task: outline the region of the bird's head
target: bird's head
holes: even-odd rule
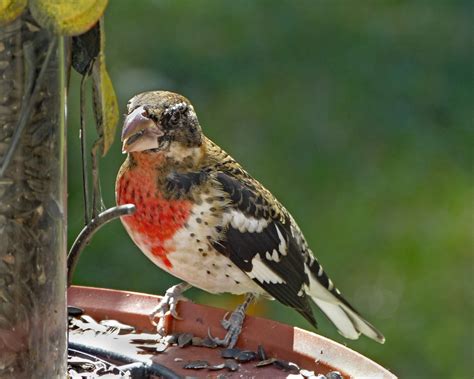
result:
[[[167,155],[177,154],[195,150],[201,146],[203,137],[199,123],[193,107],[189,100],[178,94],[165,91],[152,91],[142,93],[135,96],[128,102],[128,112],[123,127],[121,137],[123,153],[140,152],[163,152]]]

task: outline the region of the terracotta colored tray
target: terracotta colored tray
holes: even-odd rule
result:
[[[301,368],[323,374],[336,369],[346,377],[361,378],[397,378],[394,375],[376,363],[356,352],[324,337],[301,329],[262,318],[247,316],[237,346],[242,349],[256,351],[259,344],[263,345],[268,356],[293,362]],[[148,316],[160,300],[159,296],[107,289],[73,286],[68,291],[68,304],[84,309],[86,313],[97,320],[112,319],[134,326],[140,331],[155,332]],[[184,376],[203,377],[213,378],[225,372],[226,378],[286,378],[289,374],[273,366],[267,366],[263,368],[255,368],[255,362],[244,363],[237,372],[198,370],[183,369],[183,362],[195,360],[206,360],[213,364],[222,362],[220,355],[221,350],[190,346],[183,348],[171,346],[163,353],[156,354],[152,360]],[[223,337],[224,331],[220,326],[220,322],[226,311],[221,309],[200,305],[187,301],[181,301],[178,306],[178,313],[184,320],[168,319],[167,333],[179,333],[188,332],[200,337],[206,337],[209,326],[216,337]]]

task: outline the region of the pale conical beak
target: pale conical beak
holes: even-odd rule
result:
[[[136,109],[126,117],[122,131],[121,140],[123,142],[122,149],[122,153],[126,153],[134,151],[140,151],[157,148],[158,146],[158,137],[163,135],[162,131],[151,118],[149,118],[146,110],[141,106]]]

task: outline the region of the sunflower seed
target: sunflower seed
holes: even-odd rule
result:
[[[67,306],[68,316],[75,317],[76,317],[80,316],[84,314],[84,310],[80,308],[72,306]]]
[[[172,345],[173,344],[177,344],[178,342],[178,340],[179,334],[170,334],[165,337],[165,339],[167,343]]]
[[[209,370],[213,370],[214,371],[223,369],[227,366],[226,365],[225,363],[223,363],[214,365],[208,367]]]
[[[257,352],[257,357],[259,361],[265,361],[267,358],[267,356],[264,349],[262,345],[258,345]]]
[[[229,348],[222,350],[221,355],[222,358],[235,358],[241,351],[240,349],[236,348]]]
[[[286,371],[293,372],[297,372],[299,371],[299,367],[295,364],[291,362],[286,361],[277,359],[277,360],[274,361],[274,365],[279,368]]]
[[[186,369],[204,369],[209,367],[209,362],[208,362],[204,360],[198,360],[194,361],[191,361],[184,365],[183,368]]]
[[[156,352],[163,352],[168,348],[169,344],[162,340],[159,340],[155,348]]]
[[[239,366],[239,364],[233,360],[229,359],[226,359],[225,362],[225,367],[229,370],[233,372],[238,370]]]
[[[179,347],[184,347],[190,344],[191,344],[193,338],[193,334],[189,333],[183,333],[179,335],[178,338],[177,342]]]
[[[300,372],[301,376],[302,374],[304,378],[309,377],[315,376],[315,375],[314,371],[304,370],[306,369],[301,369]]]
[[[241,351],[240,353],[236,355],[235,359],[239,362],[243,363],[252,361],[257,359],[257,355],[255,352],[251,351]]]
[[[191,344],[194,346],[202,346],[202,343],[203,339],[199,337],[192,337]]]
[[[202,346],[205,347],[210,348],[214,348],[218,347],[218,345],[215,341],[208,337],[205,337],[202,341]]]
[[[276,358],[269,358],[269,359],[262,361],[258,362],[256,365],[256,367],[262,367],[267,366],[273,364],[276,360]]]

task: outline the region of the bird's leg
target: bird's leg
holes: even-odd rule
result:
[[[251,293],[247,293],[244,302],[236,308],[234,312],[233,311],[227,319],[228,312],[226,314],[221,322],[221,324],[227,332],[224,338],[220,339],[211,336],[210,329],[208,332],[210,338],[216,343],[220,346],[224,346],[229,348],[233,348],[237,342],[238,338],[240,334],[245,317],[246,311],[251,302],[255,300],[255,295]]]
[[[166,331],[165,330],[165,321],[167,315],[171,315],[174,319],[180,319],[180,318],[177,312],[177,305],[179,300],[183,299],[182,293],[191,288],[190,284],[183,282],[169,288],[158,304],[150,315],[151,322],[156,326],[158,334],[164,335]],[[158,323],[154,320],[158,317]]]

